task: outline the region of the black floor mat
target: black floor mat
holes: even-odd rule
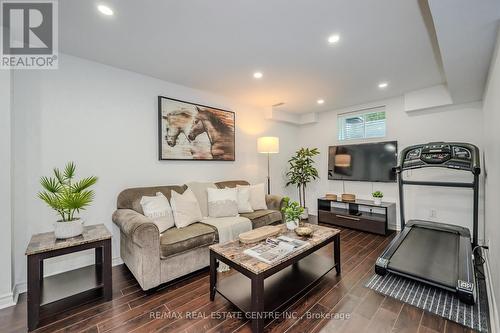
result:
[[[488,332],[489,314],[486,291],[484,280],[478,280],[478,288],[476,305],[471,306],[461,302],[454,293],[403,277],[388,273],[383,276],[375,274],[369,279],[365,286],[375,291],[387,296],[392,297],[400,301],[414,306],[480,332]]]

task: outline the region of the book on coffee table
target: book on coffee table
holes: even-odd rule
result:
[[[285,236],[280,236],[276,238],[267,238],[266,241],[259,244],[251,248],[245,250],[244,253],[259,260],[267,263],[272,264],[292,253],[308,245],[307,241],[296,239]]]

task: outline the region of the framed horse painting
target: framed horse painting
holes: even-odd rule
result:
[[[235,161],[235,116],[234,112],[165,97],[158,96],[158,116],[159,160],[202,160]]]

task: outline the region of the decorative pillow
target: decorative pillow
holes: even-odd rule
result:
[[[263,210],[267,209],[267,206],[265,197],[266,195],[265,186],[264,182],[260,184],[252,185],[237,185],[237,187],[248,187],[250,190],[250,203],[253,210]]]
[[[158,228],[160,233],[174,226],[174,219],[169,201],[161,192],[157,192],[156,196],[143,196],[140,202],[145,216],[151,218]]]
[[[199,204],[196,198],[191,189],[187,188],[183,194],[180,194],[175,191],[171,191],[171,203],[175,224],[178,228],[182,228],[187,226],[193,223],[198,222],[202,220],[202,216]]]
[[[207,188],[212,188],[217,189],[217,187],[214,183],[206,182],[190,182],[185,184],[190,188],[197,199],[200,206],[200,208],[203,218],[207,217],[209,216],[208,209],[208,205]]]
[[[208,207],[209,217],[221,217],[238,216],[238,193],[236,188],[215,189],[211,188],[207,188],[208,200]]]
[[[250,201],[250,188],[248,187],[237,187],[238,207],[238,213],[250,213],[254,211],[252,208]]]

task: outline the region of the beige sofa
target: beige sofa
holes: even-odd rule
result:
[[[150,289],[205,267],[209,266],[209,245],[219,242],[216,228],[210,225],[198,222],[181,229],[173,227],[160,234],[158,228],[148,217],[144,216],[140,203],[142,196],[154,196],[157,192],[161,192],[170,200],[172,190],[182,194],[188,186],[181,186],[167,186],[136,188],[126,189],[119,194],[117,201],[117,209],[113,215],[113,221],[120,229],[120,248],[121,258],[137,280],[144,291]],[[282,222],[282,216],[280,212],[283,202],[282,197],[274,195],[266,195],[267,210],[260,210],[241,215],[251,220],[254,229],[266,225]],[[218,188],[231,187],[238,185],[248,185],[247,181],[226,181],[215,183]]]

